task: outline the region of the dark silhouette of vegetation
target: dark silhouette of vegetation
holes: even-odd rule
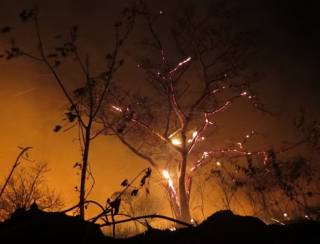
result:
[[[105,54],[105,60],[104,69],[98,72],[93,71],[90,65],[91,60],[89,55],[82,55],[78,42],[78,26],[73,26],[70,31],[69,37],[64,40],[61,35],[56,35],[56,46],[52,49],[44,41],[39,20],[40,16],[37,8],[23,10],[20,14],[21,21],[25,23],[31,23],[36,34],[35,41],[38,53],[32,53],[25,49],[17,45],[15,41],[12,41],[10,46],[2,56],[8,60],[20,57],[26,57],[36,61],[47,67],[52,75],[54,81],[59,87],[69,104],[68,108],[65,114],[67,122],[64,126],[59,124],[54,127],[53,132],[59,132],[65,127],[64,132],[74,127],[79,127],[79,140],[82,153],[82,158],[80,163],[76,163],[74,167],[79,167],[81,171],[80,186],[75,188],[79,191],[79,199],[80,217],[85,218],[85,210],[84,203],[90,191],[86,189],[90,149],[91,141],[95,139],[103,130],[97,123],[97,118],[104,104],[106,97],[109,96],[109,87],[113,80],[114,74],[123,66],[124,61],[120,56],[120,51],[133,27],[135,20],[135,14],[134,7],[130,8],[125,8],[121,14],[121,20],[115,23],[113,29],[114,46],[110,53]],[[80,71],[83,75],[83,82],[78,88],[72,91],[67,90],[66,85],[66,79],[58,70],[64,65],[68,59],[72,59],[78,66]],[[1,33],[7,33],[11,31],[11,27],[5,27]],[[88,177],[93,177],[90,171]]]
[[[316,159],[303,156],[287,157],[281,156],[301,145],[310,145],[313,154],[319,150],[320,125],[316,120],[308,124],[303,113],[295,122],[297,129],[302,132],[302,139],[293,143],[289,143],[282,148],[264,148],[252,151],[248,143],[260,134],[253,129],[237,141],[224,144],[215,142],[216,121],[219,115],[228,110],[241,99],[258,111],[271,115],[255,94],[250,76],[244,73],[245,62],[252,51],[252,37],[247,33],[232,29],[232,13],[219,4],[219,11],[213,17],[211,9],[205,14],[188,4],[182,5],[172,18],[162,11],[154,14],[144,1],[137,1],[129,8],[125,8],[121,14],[121,20],[113,25],[114,48],[105,55],[104,68],[97,73],[91,66],[92,56],[83,55],[78,44],[78,26],[72,26],[68,39],[59,34],[54,37],[54,48],[44,41],[38,8],[23,10],[20,14],[21,22],[30,25],[35,34],[36,53],[30,52],[13,41],[0,57],[9,60],[24,57],[38,62],[48,68],[54,81],[62,92],[68,103],[64,116],[64,123],[54,126],[53,132],[68,131],[76,126],[82,154],[80,162],[74,163],[73,167],[80,170],[79,202],[70,208],[53,213],[48,211],[60,209],[62,205],[60,198],[53,192],[42,187],[43,177],[47,170],[47,164],[39,164],[31,168],[17,170],[21,159],[26,159],[29,147],[23,148],[0,190],[0,210],[5,222],[0,224],[0,238],[12,238],[12,225],[25,235],[43,232],[43,236],[52,235],[51,229],[58,228],[59,238],[70,228],[69,241],[105,242],[99,227],[111,226],[113,238],[117,237],[116,225],[133,221],[148,229],[145,235],[139,235],[126,241],[155,242],[177,242],[204,243],[208,241],[227,242],[237,240],[236,234],[240,235],[240,241],[255,242],[261,241],[261,236],[268,236],[263,242],[270,243],[280,240],[285,243],[297,237],[299,241],[308,234],[312,241],[318,239],[308,228],[319,228],[319,224],[312,221],[319,219],[319,168]],[[114,194],[102,204],[88,197],[94,185],[94,178],[90,170],[91,141],[101,135],[110,135],[117,138],[136,155],[149,163],[150,168],[146,168],[131,180],[126,179],[121,182],[122,189]],[[223,208],[232,210],[240,195],[250,204],[254,216],[284,225],[294,218],[303,218],[307,223],[284,226],[268,226],[257,218],[236,216],[230,210],[217,213],[195,227],[191,204],[193,180],[199,173],[204,178],[203,187],[212,186],[219,190]],[[121,52],[138,19],[148,35],[139,45],[137,57],[138,67],[143,73],[149,90],[136,91],[114,82],[114,76],[124,64]],[[131,202],[144,189],[148,195],[151,173],[156,174],[166,194],[173,213],[173,217],[156,214],[137,214]],[[65,78],[60,70],[71,59],[77,64],[82,75],[82,83],[74,90],[68,91]],[[163,232],[153,229],[147,219],[158,219],[166,220],[188,228]],[[85,221],[85,210],[90,204],[99,208],[99,214]],[[0,31],[4,35],[8,35],[17,28],[5,25]],[[127,203],[131,211],[121,212],[121,206]],[[79,214],[80,218],[65,215],[72,211]],[[93,181],[90,188],[87,183],[90,177]],[[201,208],[205,220],[203,200]],[[201,170],[206,167],[205,175]],[[35,225],[28,226],[29,221]],[[225,20],[226,13],[229,18]]]
[[[0,220],[4,220],[6,219],[17,210],[26,210],[30,208],[33,203],[37,203],[40,209],[48,211],[60,210],[63,206],[63,202],[57,194],[46,186],[45,176],[48,170],[48,167],[46,163],[36,163],[31,160],[27,152],[32,148],[30,147],[22,148],[16,160],[1,189],[2,189],[0,197]],[[28,166],[18,167],[22,162],[22,160],[27,161]]]
[[[7,186],[9,183],[14,173],[14,172],[19,165],[20,165],[20,161],[21,159],[24,155],[25,153],[27,156],[27,152],[32,148],[30,147],[24,147],[26,148],[21,148],[21,152],[18,155],[14,163],[13,164],[9,174],[8,175],[4,183],[1,188],[0,193],[0,199],[5,191]]]
[[[82,220],[81,218],[68,216],[61,213],[49,213],[41,211],[34,205],[30,210],[14,214],[10,219],[0,224],[0,239],[3,241],[17,242],[21,241],[28,242],[41,242],[46,241],[46,243],[68,242],[77,243],[178,243],[233,243],[237,242],[244,243],[306,243],[315,243],[319,242],[319,223],[310,221],[294,223],[286,225],[267,225],[258,219],[253,217],[246,217],[235,215],[230,211],[221,211],[214,214],[198,226],[186,228],[178,229],[174,231],[150,229],[144,233],[127,239],[115,239],[103,236],[102,232],[97,225]]]

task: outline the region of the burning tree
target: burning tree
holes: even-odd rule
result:
[[[230,23],[226,23],[222,13],[217,12],[217,16],[213,17],[210,11],[207,16],[199,16],[193,11],[193,7],[185,6],[175,19],[169,33],[158,32],[158,20],[166,17],[162,10],[156,14],[152,14],[142,1],[138,12],[145,22],[150,35],[143,43],[146,54],[139,57],[138,68],[145,72],[147,82],[150,86],[145,95],[141,92],[128,92],[118,87],[114,87],[114,96],[108,101],[109,105],[101,116],[106,129],[113,132],[122,143],[138,156],[148,162],[163,179],[162,184],[166,192],[175,217],[186,222],[191,222],[191,216],[189,203],[192,186],[192,180],[197,171],[206,164],[224,157],[244,157],[248,155],[257,155],[262,161],[267,162],[267,154],[262,151],[251,152],[247,149],[245,144],[256,132],[250,131],[244,139],[222,148],[214,146],[213,142],[216,125],[215,118],[229,108],[240,99],[244,99],[255,108],[265,111],[262,105],[252,91],[251,84],[240,72],[243,68],[243,61],[250,51],[250,40],[245,33],[232,30]],[[109,114],[113,110],[113,117]],[[176,47],[172,48],[174,42]]]

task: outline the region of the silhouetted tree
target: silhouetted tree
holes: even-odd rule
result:
[[[223,159],[217,164],[206,170],[205,177],[207,185],[220,190],[223,208],[234,210],[236,207],[245,206],[244,212],[249,213],[263,219],[267,222],[278,221],[287,221],[290,219],[302,218],[307,219],[318,218],[319,212],[317,214],[319,204],[320,184],[319,186],[320,169],[318,163],[319,142],[320,130],[319,122],[315,120],[307,122],[311,116],[306,116],[302,114],[295,119],[294,123],[297,129],[302,133],[296,138],[296,142],[285,142],[284,145],[276,149],[264,149],[268,155],[266,164],[261,164],[260,160],[253,155],[248,155],[241,160],[237,158],[230,159]]]
[[[80,215],[83,219],[85,212],[84,203],[89,191],[86,191],[86,185],[91,141],[97,137],[102,132],[103,128],[96,126],[96,118],[104,104],[104,102],[109,93],[109,87],[113,80],[114,74],[120,69],[124,62],[120,57],[120,51],[122,47],[133,27],[135,19],[135,12],[133,7],[124,9],[121,16],[121,21],[116,22],[110,32],[114,39],[114,46],[110,53],[106,53],[104,68],[99,71],[94,71],[90,66],[90,61],[89,56],[83,57],[78,44],[78,26],[73,26],[70,31],[69,36],[65,41],[62,35],[55,35],[55,42],[57,43],[53,49],[44,40],[40,25],[39,16],[39,12],[37,8],[23,10],[20,14],[21,21],[31,23],[34,28],[36,40],[36,47],[37,53],[33,53],[17,45],[15,41],[11,41],[11,45],[1,57],[9,60],[19,57],[26,57],[38,62],[46,67],[52,75],[54,81],[59,87],[69,104],[68,108],[65,114],[67,122],[66,128],[60,124],[55,126],[54,132],[58,132],[64,129],[65,131],[75,127],[79,127],[79,139],[82,152],[82,158],[80,163],[76,163],[73,167],[79,167],[81,171],[80,187],[75,188],[79,191],[79,201]],[[83,75],[82,82],[77,89],[70,91],[66,88],[67,79],[60,70],[62,66],[66,65],[66,60],[71,58],[78,66],[80,69],[72,72],[80,71]],[[2,30],[2,33],[7,33],[12,29],[7,27]]]
[[[61,198],[52,190],[47,187],[45,177],[48,171],[48,167],[46,163],[38,163],[28,162],[32,166],[19,168],[15,173],[10,179],[6,188],[3,194],[0,199],[0,218],[5,219],[18,209],[28,210],[33,203],[36,203],[40,209],[45,210],[53,211],[60,210],[63,206],[63,202]]]
[[[243,140],[228,145],[224,148],[215,146],[210,138],[214,138],[215,122],[216,117],[231,107],[239,99],[245,100],[258,110],[266,111],[253,92],[251,86],[250,80],[241,73],[245,59],[252,49],[251,40],[246,33],[232,29],[232,23],[226,21],[225,14],[229,14],[223,6],[215,6],[214,11],[210,8],[207,13],[197,13],[194,6],[179,6],[178,12],[173,21],[167,18],[163,11],[154,14],[149,11],[146,5],[140,0],[139,14],[145,22],[149,35],[144,42],[144,54],[137,54],[139,60],[138,67],[144,71],[149,88],[146,93],[125,91],[118,87],[114,88],[115,95],[108,101],[110,105],[105,108],[105,113],[102,117],[105,127],[114,133],[122,143],[138,156],[147,161],[163,179],[162,184],[166,191],[175,217],[186,222],[191,222],[191,216],[189,203],[193,177],[199,169],[208,163],[223,157],[244,157],[248,155],[258,155],[262,161],[266,159],[267,154],[263,151],[250,152],[245,146],[246,142],[256,133],[250,130]],[[170,26],[161,25],[161,20],[170,22]],[[113,110],[114,117],[109,114]],[[172,49],[172,43],[177,47]]]
[[[23,147],[25,148],[20,148],[21,150],[13,164],[11,169],[7,177],[6,177],[5,181],[1,187],[0,194],[0,200],[10,181],[13,176],[14,173],[17,168],[21,163],[21,160],[24,159],[24,156],[28,157],[28,151],[32,148],[30,147]]]

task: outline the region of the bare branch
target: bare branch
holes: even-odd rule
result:
[[[33,148],[31,147],[25,147],[21,149],[21,151],[18,155],[14,163],[13,164],[13,165],[10,172],[7,177],[4,184],[1,189],[0,194],[0,199],[3,194],[10,180],[13,175],[14,172],[18,166],[19,166],[21,157],[31,149]]]

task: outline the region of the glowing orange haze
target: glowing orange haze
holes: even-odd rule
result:
[[[54,133],[52,129],[61,121],[66,103],[65,99],[56,85],[50,78],[49,73],[34,63],[18,61],[7,62],[0,59],[0,109],[1,114],[0,169],[0,178],[5,176],[18,151],[17,146],[30,146],[35,147],[30,154],[34,160],[48,162],[51,169],[48,175],[48,182],[50,186],[60,193],[68,206],[74,204],[77,200],[78,195],[73,188],[78,185],[79,181],[76,171],[72,166],[80,159],[81,154],[74,130],[64,133]],[[111,137],[101,137],[93,142],[90,160],[96,181],[95,187],[90,197],[102,203],[114,192],[120,190],[120,182],[126,178],[131,178],[148,165],[140,159],[136,157],[118,141]],[[265,132],[271,145],[284,135],[290,140],[294,134],[287,127],[288,121],[281,122],[278,118],[274,120],[259,116],[244,116],[251,111],[244,112],[236,106],[232,111],[232,115],[226,113],[227,118],[233,119],[224,121],[222,130],[218,131],[216,139],[237,139],[253,129]],[[263,94],[273,100],[273,105],[280,103],[282,97],[294,98],[296,94],[295,87],[290,88],[285,84],[270,84],[268,79],[262,87]],[[94,53],[102,53],[97,47],[100,42],[93,39],[92,44]],[[210,213],[213,208],[211,203],[207,213]],[[102,10],[100,17],[106,17]],[[279,80],[284,77],[274,75]],[[83,13],[76,13],[81,17],[83,17]],[[88,28],[89,23],[83,23]],[[264,63],[263,68],[269,65]],[[289,105],[283,102],[282,106]],[[17,12],[16,7],[12,11]],[[82,11],[88,11],[84,7]],[[291,100],[290,105],[294,107]]]
[[[72,167],[74,163],[80,160],[80,155],[79,145],[73,130],[65,133],[54,133],[52,130],[57,123],[60,123],[63,116],[63,109],[66,103],[60,92],[52,81],[49,81],[47,76],[40,73],[31,65],[19,61],[16,63],[0,63],[4,68],[0,78],[1,125],[0,158],[1,165],[0,176],[5,176],[18,151],[17,146],[32,146],[34,148],[30,154],[33,160],[48,162],[49,166],[51,170],[48,175],[48,180],[51,187],[55,188],[57,192],[60,192],[67,205],[75,203],[78,194],[74,190],[74,186],[78,185],[78,177],[76,174],[76,170]],[[104,202],[108,196],[119,189],[121,181],[127,177],[132,177],[144,167],[146,167],[145,163],[136,158],[115,140],[109,137],[103,137],[93,142],[91,158],[92,166],[96,181],[96,186],[92,194],[92,198]]]

